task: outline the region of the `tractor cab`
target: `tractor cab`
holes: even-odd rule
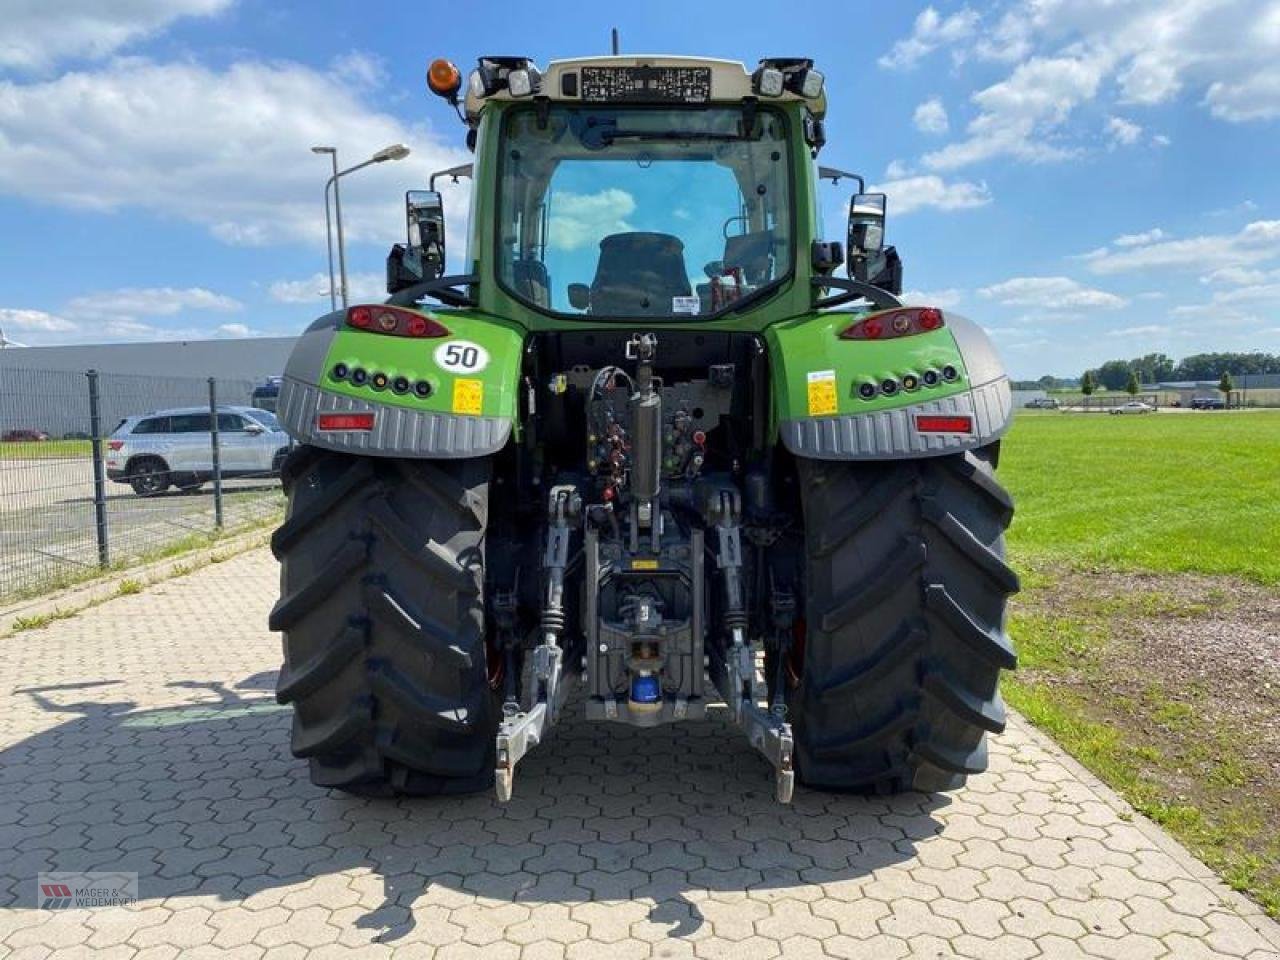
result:
[[[711,320],[747,311],[789,290],[794,312],[810,308],[817,293],[812,281],[827,278],[845,259],[843,246],[817,236],[814,158],[825,142],[824,78],[807,58],[766,58],[753,73],[732,61],[671,57],[617,56],[552,62],[545,72],[523,57],[482,57],[463,88],[461,73],[445,60],[434,62],[428,75],[431,89],[452,103],[468,125],[477,182],[485,185],[469,224],[469,261],[481,267],[468,286],[477,306],[520,318],[528,327],[565,319]],[[411,196],[411,226],[428,205],[437,211],[433,229],[392,250],[388,288],[393,295],[423,282],[459,286],[462,278],[443,278],[443,207],[438,194],[417,192]],[[868,238],[883,238],[884,197],[858,195],[850,204],[850,237]],[[864,262],[884,252],[879,248],[854,250],[859,279],[877,283]]]

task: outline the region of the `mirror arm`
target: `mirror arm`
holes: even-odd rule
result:
[[[470,293],[463,293],[453,288],[461,286],[469,287],[478,284],[480,280],[478,273],[459,275],[443,276],[424,281],[404,289],[392,295],[384,302],[389,305],[412,306],[419,300],[429,296],[449,306],[469,307],[477,305]]]
[[[812,286],[820,290],[826,288],[842,290],[841,293],[827,297],[819,297],[814,303],[815,309],[825,309],[845,304],[858,299],[867,299],[878,308],[887,309],[904,306],[903,302],[891,293],[869,283],[861,281],[830,276],[816,276],[811,279]]]
[[[840,179],[846,178],[851,179],[856,181],[858,185],[858,193],[865,193],[866,191],[864,178],[860,175],[830,167],[820,166],[818,169],[818,180],[830,180],[834,185],[838,185]]]
[[[436,180],[441,177],[450,177],[453,183],[458,183],[460,177],[472,178],[473,174],[473,166],[470,162],[455,167],[442,170],[432,173],[429,179],[429,190],[435,193],[436,187],[435,188]]]

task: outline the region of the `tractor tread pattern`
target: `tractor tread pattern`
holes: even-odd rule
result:
[[[483,790],[492,784],[498,710],[488,683],[484,638],[483,573],[490,463],[487,459],[428,462],[356,456],[304,446],[293,449],[283,468],[289,495],[288,515],[272,541],[282,565],[282,597],[271,613],[270,627],[284,632],[285,662],[277,682],[277,700],[293,706],[292,752],[308,759],[314,784],[371,796],[452,794]]]
[[[1019,588],[1018,577],[1004,560],[1003,533],[1012,517],[1012,502],[993,476],[994,448],[954,455],[896,463],[798,461],[806,532],[805,612],[807,625],[801,683],[789,693],[799,779],[813,787],[881,794],[909,790],[953,789],[987,766],[986,734],[1003,731],[1007,712],[998,691],[999,672],[1017,665],[1004,625],[1007,597]]]

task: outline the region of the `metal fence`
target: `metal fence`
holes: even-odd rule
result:
[[[0,371],[0,602],[38,593],[110,569],[152,559],[207,540],[210,534],[240,530],[279,516],[283,506],[277,468],[289,441],[272,430],[274,422],[269,412],[235,413],[230,407],[248,407],[255,384],[250,380],[177,378],[7,369]],[[186,415],[152,422],[147,466],[138,459],[141,446],[116,431],[127,418],[185,408]],[[136,482],[146,469],[147,482]]]

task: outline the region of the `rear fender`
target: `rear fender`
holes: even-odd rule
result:
[[[375,456],[418,458],[462,458],[489,455],[504,447],[516,421],[518,377],[524,337],[520,329],[494,316],[471,310],[418,310],[448,329],[448,336],[422,339],[378,334],[345,326],[345,310],[320,317],[300,338],[287,363],[276,416],[296,441],[330,449]],[[321,430],[321,416],[334,413],[374,413],[372,430]],[[407,392],[398,394],[393,387],[401,376],[411,385]],[[427,383],[429,391],[425,397],[413,390],[417,383]],[[351,376],[358,369],[368,377],[362,385]]]
[[[880,340],[842,340],[839,333],[865,315],[825,311],[775,325],[765,333],[771,354],[772,388],[777,436],[788,450],[800,457],[829,460],[875,460],[932,457],[984,446],[999,438],[1011,423],[1012,405],[1008,377],[986,334],[974,322],[945,311],[944,326],[931,332]],[[968,417],[969,432],[937,433],[918,430],[919,416]],[[900,385],[911,374],[921,385],[887,394],[879,386],[888,379]],[[926,370],[940,373],[950,367],[956,376],[931,387],[924,384]],[[858,388],[866,382],[878,387],[872,399],[863,399]]]

